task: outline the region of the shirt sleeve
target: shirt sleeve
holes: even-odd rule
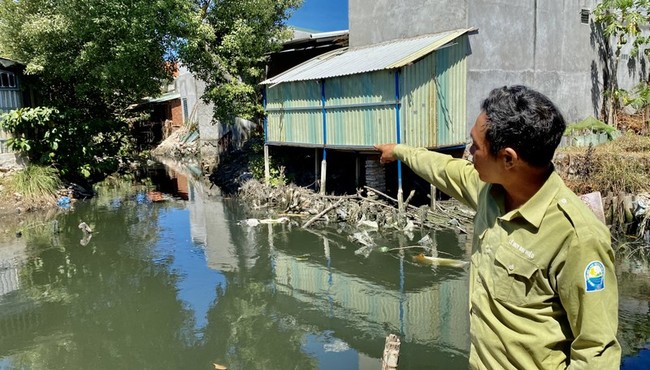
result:
[[[462,202],[475,210],[477,208],[478,196],[480,187],[485,184],[481,182],[476,171],[471,162],[463,159],[453,158],[452,156],[430,151],[424,148],[415,148],[404,144],[400,144],[394,147],[393,153],[396,157],[403,162],[418,175],[448,195]]]
[[[619,369],[621,352],[620,346],[616,338],[618,323],[618,297],[617,280],[614,268],[614,257],[608,233],[602,233],[592,230],[593,234],[585,238],[575,236],[567,249],[564,263],[557,276],[557,281],[560,299],[566,311],[568,321],[574,338],[571,344],[569,370],[588,369]]]

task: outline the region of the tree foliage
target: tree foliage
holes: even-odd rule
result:
[[[638,108],[647,106],[650,102],[646,97],[650,97],[650,89],[648,85],[650,81],[650,74],[633,89],[633,94],[619,87],[617,77],[621,54],[624,48],[629,48],[629,54],[632,58],[649,56],[650,35],[647,31],[647,26],[650,22],[650,0],[602,0],[594,10],[595,20],[599,30],[604,36],[604,44],[601,50],[608,68],[608,74],[605,85],[608,110],[608,123],[613,124],[619,104],[626,105],[631,105]]]
[[[48,115],[49,122],[44,122],[36,112],[33,116],[38,120],[12,120],[13,124],[23,123],[22,127],[12,127],[27,134],[42,134],[56,130],[60,135],[62,146],[51,140],[46,151],[31,154],[34,161],[49,161],[60,166],[63,174],[72,176],[92,169],[100,171],[99,162],[116,154],[126,125],[127,107],[145,96],[159,95],[162,80],[171,77],[173,63],[177,57],[174,51],[183,43],[197,25],[190,0],[70,0],[65,2],[44,0],[0,0],[0,52],[6,57],[26,63],[26,73],[32,75],[41,105],[56,111],[56,115]],[[43,125],[52,127],[49,131],[31,129]],[[24,139],[40,141],[48,137],[24,137]]]
[[[64,176],[103,174],[115,165],[115,156],[126,141],[131,112],[127,108],[144,97],[160,95],[162,83],[170,78],[180,56],[190,70],[207,83],[204,100],[215,103],[215,116],[224,123],[236,116],[251,119],[262,113],[259,83],[264,77],[264,62],[269,53],[278,49],[288,33],[284,23],[292,11],[301,4],[302,0],[72,0],[64,1],[36,0],[0,0],[0,55],[26,63],[26,71],[34,80],[42,108],[32,111],[26,108],[12,116],[8,114],[2,125],[18,135],[11,143],[15,148],[27,150],[32,160],[57,166]]]
[[[258,85],[264,78],[264,63],[269,53],[278,50],[281,46],[281,42],[290,35],[284,23],[293,11],[302,4],[302,0],[196,0],[201,25],[195,38],[188,41],[181,53],[184,63],[206,83],[206,90],[203,97],[205,101],[215,103],[215,118],[222,122],[231,122],[233,118],[238,116],[246,119],[253,120],[262,114],[261,91]]]

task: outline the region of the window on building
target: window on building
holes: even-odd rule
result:
[[[0,88],[13,88],[17,87],[15,74],[11,72],[2,71],[1,73],[0,71]]]
[[[580,15],[581,13],[581,23],[586,24],[590,23],[589,22],[590,14],[590,10],[588,9],[582,9]]]

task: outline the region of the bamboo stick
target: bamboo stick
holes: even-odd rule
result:
[[[337,207],[342,203],[345,198],[343,198],[336,202],[335,204],[331,205],[316,215],[311,219],[304,224],[303,224],[302,228],[306,228],[314,222],[319,218],[321,217],[331,210]]]

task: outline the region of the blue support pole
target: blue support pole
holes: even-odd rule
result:
[[[396,143],[399,144],[401,143],[401,132],[400,109],[401,105],[400,100],[400,90],[399,86],[400,80],[400,70],[396,68],[395,73],[395,101],[396,123]],[[398,189],[398,202],[400,210],[402,205],[402,196],[403,192],[402,187],[402,164],[399,160],[397,163]]]
[[[327,124],[326,108],[325,85],[325,79],[320,80],[321,86],[321,106],[322,118],[323,140],[323,161],[326,161],[326,154],[327,134],[327,130],[326,132]]]

